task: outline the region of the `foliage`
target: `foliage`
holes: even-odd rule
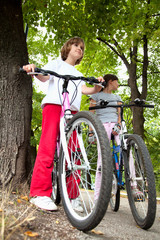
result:
[[[30,63],[34,63],[39,67],[42,65],[46,64],[48,61],[48,57],[53,58],[54,58],[59,55],[56,55],[56,52],[52,52],[53,46],[53,41],[45,37],[45,29],[43,28],[38,30],[33,28],[29,28],[29,32],[27,38],[27,44],[29,56],[29,59]]]
[[[158,0],[99,0],[95,1],[91,0],[45,0],[43,1],[37,0],[31,1],[24,1],[23,5],[24,21],[29,27],[28,41],[27,41],[30,59],[30,61],[35,62],[40,65],[45,64],[48,60],[48,56],[52,58],[58,56],[60,48],[67,39],[73,36],[80,36],[85,40],[86,46],[85,56],[81,64],[77,68],[86,76],[93,76],[97,77],[106,73],[110,73],[119,74],[118,71],[121,67],[121,62],[123,62],[129,75],[134,72],[135,81],[133,84],[132,89],[140,95],[148,100],[154,101],[155,105],[154,110],[147,109],[144,111],[145,123],[145,130],[146,142],[150,152],[154,167],[158,169],[159,143],[159,133],[158,128],[159,120],[159,106],[160,102],[159,97],[159,83],[160,79],[159,75],[160,49],[159,43],[160,37],[160,5]],[[122,98],[125,102],[131,100],[132,90],[129,88],[124,88],[120,92]],[[133,119],[131,113],[125,113],[125,119],[127,119],[129,132],[133,132],[132,121]],[[87,110],[89,102],[87,95],[82,97],[81,110]],[[130,82],[125,78],[119,76],[122,85]],[[144,48],[145,39],[147,42],[147,56],[145,55]],[[45,27],[45,32],[40,32],[39,27]],[[143,81],[146,73],[147,81]],[[145,67],[148,72],[143,72]],[[156,153],[154,149],[156,145]]]
[[[144,36],[146,36],[149,41],[149,46],[148,50],[150,54],[154,51],[156,52],[158,48],[157,44],[159,41],[160,32],[159,27],[159,16],[160,6],[156,0],[145,0],[141,1],[137,0],[122,0],[124,1],[117,0],[111,1],[97,0],[96,2],[91,0],[83,1],[85,0],[64,0],[46,0],[42,2],[40,1],[24,2],[23,8],[24,14],[24,21],[29,24],[29,29],[34,30],[35,34],[31,34],[32,42],[30,46],[30,39],[28,42],[28,47],[33,46],[29,53],[35,56],[37,55],[36,49],[41,52],[45,61],[46,61],[46,56],[50,51],[53,58],[53,53],[57,56],[60,48],[67,39],[75,35],[81,36],[86,41],[86,53],[82,64],[80,68],[85,75],[91,74],[95,76],[102,75],[109,71],[115,73],[115,69],[121,62],[117,60],[117,56],[124,62],[127,71],[131,71],[134,69],[129,69],[130,64],[136,62],[136,73],[137,77],[136,84],[140,93],[142,90],[142,76],[144,56],[143,50]],[[44,44],[37,48],[33,44],[36,40],[35,36],[39,25],[47,30],[41,39]],[[149,61],[149,65],[148,67],[153,69],[155,65],[155,58],[154,61]],[[134,47],[137,46],[137,55],[134,54]],[[152,47],[154,43],[154,48]]]

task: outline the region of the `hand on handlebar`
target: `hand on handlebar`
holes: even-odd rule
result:
[[[25,72],[33,77],[36,76],[36,78],[40,80],[41,82],[45,82],[45,81],[49,80],[49,75],[46,75],[42,73],[42,75],[40,71],[38,71],[38,68],[33,64],[27,64],[29,65],[24,65],[23,68]]]
[[[27,64],[29,65],[24,65],[23,68],[27,73],[30,72],[34,72],[34,69],[37,67],[33,64]]]
[[[101,76],[97,78],[99,82],[103,83],[104,82],[105,82],[104,78]]]
[[[95,88],[95,92],[99,92],[102,88],[102,85],[95,85],[94,88]],[[100,83],[103,83],[104,81],[103,77],[101,76],[97,78]]]

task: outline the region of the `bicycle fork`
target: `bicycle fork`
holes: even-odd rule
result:
[[[60,124],[60,136],[61,142],[63,149],[65,157],[67,162],[67,166],[68,170],[73,170],[71,169],[78,170],[84,170],[88,171],[90,170],[90,166],[85,149],[81,132],[79,129],[76,131],[76,135],[78,140],[79,147],[82,157],[83,161],[84,159],[84,164],[78,165],[73,162],[71,164],[70,157],[68,150],[68,144],[66,138],[66,131],[64,123],[64,117],[61,117]]]
[[[122,155],[120,147],[120,145],[117,146],[117,148],[114,144],[113,149],[113,155],[114,159],[115,171],[117,177],[118,185],[119,187],[123,188],[124,186],[124,182],[122,180]],[[119,152],[119,159],[118,157],[117,153],[118,154]]]

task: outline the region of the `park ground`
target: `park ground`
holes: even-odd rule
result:
[[[73,227],[68,220],[64,212],[62,205],[60,204],[57,212],[45,212],[37,209],[29,203],[28,192],[26,191],[22,193],[9,190],[0,190],[0,200],[1,204],[0,211],[0,217],[1,237],[0,239],[5,240],[29,240],[33,239],[46,240],[62,240],[60,239],[69,240],[95,240],[99,239],[114,240],[130,239],[139,240],[159,240],[160,232],[160,202],[157,200],[157,212],[155,221],[153,225],[150,229],[146,231],[139,228],[136,224],[132,216],[129,206],[127,198],[123,195],[121,197],[121,203],[119,211],[116,213],[111,211],[109,206],[105,216],[101,222],[96,228],[89,232],[85,233],[78,230]]]

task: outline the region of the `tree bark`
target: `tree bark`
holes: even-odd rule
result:
[[[128,83],[130,88],[131,88],[131,99],[133,100],[137,98],[143,99],[146,100],[147,94],[147,77],[148,59],[148,55],[147,38],[145,35],[143,38],[143,57],[142,76],[142,89],[140,94],[140,91],[138,90],[137,83],[137,45],[135,44],[133,48],[133,50],[130,55],[131,57],[131,63],[128,69],[129,75],[129,79]],[[133,127],[134,133],[138,134],[139,135],[143,138],[144,138],[144,120],[145,122],[144,115],[144,109],[139,107],[134,107],[132,108],[133,116]]]
[[[32,102],[32,82],[31,77],[19,73],[19,67],[28,63],[28,56],[23,25],[23,20],[21,2],[20,0],[1,0],[0,5],[1,12],[0,17],[0,93],[0,183],[6,185],[12,181],[12,185],[16,186],[26,180],[30,171],[31,164],[30,163],[30,134],[31,124]]]
[[[130,50],[130,58],[131,62],[129,67],[128,69],[129,77],[128,84],[131,90],[131,100],[133,101],[137,98],[141,98],[141,95],[138,89],[137,82],[137,45],[138,44],[134,43],[133,50]],[[139,135],[143,138],[144,136],[144,121],[143,112],[143,108],[135,107],[132,108],[133,118],[133,122],[132,120],[133,128],[133,132]]]

